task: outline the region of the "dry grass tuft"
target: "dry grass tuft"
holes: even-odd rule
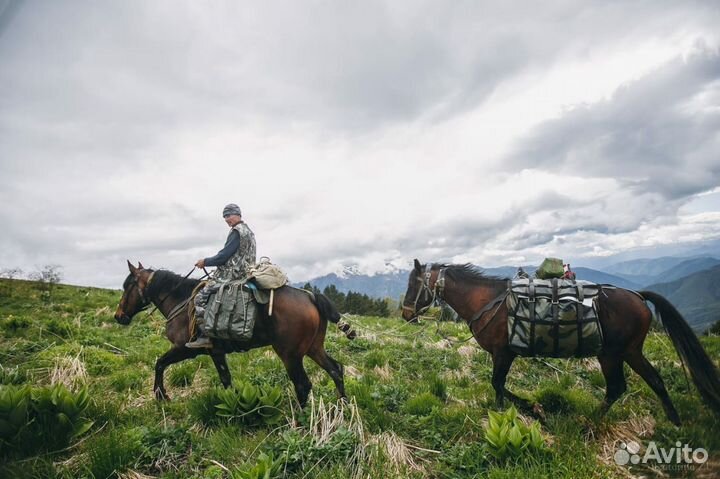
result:
[[[438,341],[429,345],[430,347],[441,350],[444,350],[452,348],[452,344],[449,340],[445,339],[442,339]]]
[[[384,380],[388,380],[392,379],[393,375],[392,370],[387,362],[381,367],[377,366],[372,370],[378,377]]]
[[[350,365],[346,365],[348,366],[344,366],[344,373],[345,375],[354,379],[357,379],[363,376],[362,372],[356,368]]]
[[[590,428],[587,440],[593,439],[597,436],[600,451],[598,455],[598,460],[604,464],[608,465],[627,477],[633,477],[627,468],[616,464],[614,459],[614,455],[623,441],[625,443],[633,441],[643,446],[643,438],[651,437],[655,430],[656,420],[650,416],[633,416],[627,420],[613,424],[609,424],[597,433]]]
[[[467,359],[471,359],[476,355],[478,350],[476,346],[468,345],[464,345],[460,347],[459,347],[457,351],[463,357]]]
[[[75,390],[87,383],[87,373],[85,365],[81,359],[82,348],[76,357],[68,356],[55,357],[54,361],[54,365],[50,374],[49,379],[51,384],[62,384],[70,390]]]
[[[354,399],[344,402],[327,403],[321,398],[317,400],[312,393],[306,406],[309,410],[309,423],[305,434],[311,437],[314,445],[321,446],[330,442],[335,433],[341,429],[349,431],[356,439],[354,449],[347,463],[349,476],[355,479],[360,479],[368,477],[368,471],[380,465],[393,477],[402,477],[408,472],[417,472],[424,473],[424,468],[421,460],[412,449],[438,453],[408,444],[392,431],[387,431],[377,435],[370,435],[366,434],[357,404]]]
[[[96,309],[94,315],[96,318],[103,315],[109,315],[111,314],[111,310],[109,306],[104,306],[104,307]]]
[[[405,442],[392,431],[386,431],[378,435],[371,436],[368,441],[368,445],[374,447],[375,454],[381,453],[386,460],[385,468],[390,477],[402,477],[406,473],[411,472],[424,474],[425,470],[421,463],[421,459],[416,456],[412,449],[419,449]]]
[[[596,357],[590,357],[584,358],[579,360],[580,365],[585,369],[589,371],[601,371],[600,365]]]

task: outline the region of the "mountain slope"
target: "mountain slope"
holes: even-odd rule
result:
[[[635,290],[641,286],[637,283],[628,280],[620,276],[593,269],[582,267],[577,267],[572,269],[576,274],[577,279],[590,281],[596,283],[613,285],[622,288],[631,289]]]
[[[712,268],[694,273],[690,275],[671,282],[654,284],[644,288],[661,294],[670,300],[685,317],[695,331],[703,331],[720,319],[720,265]]]
[[[659,283],[669,282],[720,264],[720,260],[710,255],[691,257],[673,257],[647,258],[623,262],[611,265],[603,269],[610,273],[642,286]]]
[[[670,256],[655,258],[644,258],[616,263],[603,268],[606,271],[613,274],[618,274],[640,276],[656,276],[671,269],[677,265],[687,260],[687,257],[671,257]]]
[[[333,273],[308,281],[311,285],[315,286],[321,290],[330,285],[335,285],[338,290],[344,293],[351,291],[362,293],[375,298],[387,298],[398,299],[406,290],[409,271],[399,271],[391,273],[384,273],[371,276],[359,274],[346,274],[342,276]],[[305,283],[298,283],[297,286],[301,286]]]
[[[654,283],[664,282],[670,282],[690,275],[694,273],[713,268],[714,267],[720,265],[720,260],[713,257],[698,257],[696,258],[689,259],[658,275]]]

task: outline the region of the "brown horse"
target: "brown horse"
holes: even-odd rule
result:
[[[138,312],[155,305],[166,318],[166,337],[174,346],[158,359],[155,366],[154,394],[158,400],[169,399],[163,384],[163,372],[169,365],[206,353],[212,358],[223,386],[227,389],[231,384],[231,378],[225,355],[231,352],[243,351],[270,345],[281,359],[293,384],[300,405],[304,407],[312,386],[303,366],[303,358],[307,355],[329,374],[334,382],[339,398],[345,398],[343,366],[325,352],[324,345],[327,322],[337,323],[341,317],[330,301],[321,294],[310,295],[306,291],[287,286],[275,290],[272,315],[268,316],[268,305],[263,306],[254,328],[252,340],[242,342],[214,339],[212,349],[192,349],[184,346],[190,339],[190,319],[186,305],[199,281],[195,279],[186,279],[170,271],[146,269],[140,264],[136,268],[128,261],[130,273],[123,284],[123,294],[114,317],[119,324],[127,325]],[[347,334],[351,338],[350,330]]]
[[[603,415],[625,391],[626,385],[623,367],[624,361],[647,383],[660,399],[668,419],[678,426],[680,418],[671,401],[660,375],[642,353],[642,347],[650,326],[652,314],[643,299],[653,303],[679,355],[687,366],[694,382],[706,404],[720,416],[720,381],[717,369],[680,313],[663,296],[645,290],[638,294],[621,288],[604,288],[598,298],[599,321],[603,332],[603,346],[597,357],[606,381],[606,395],[600,410]],[[508,288],[508,280],[487,276],[473,265],[421,264],[416,260],[410,275],[403,305],[403,319],[412,321],[429,308],[435,299],[440,299],[453,308],[468,324],[473,335],[480,346],[491,354],[493,363],[492,384],[495,390],[497,407],[502,407],[505,395],[522,409],[530,409],[532,405],[505,389],[506,376],[517,354],[510,349],[508,341],[508,312],[503,298]]]

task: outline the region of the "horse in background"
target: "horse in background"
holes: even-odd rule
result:
[[[680,418],[657,371],[643,354],[642,349],[651,324],[652,313],[644,301],[652,302],[677,352],[688,368],[694,383],[704,401],[716,414],[720,415],[720,382],[718,370],[685,320],[673,305],[661,295],[648,291],[635,292],[615,287],[603,289],[598,298],[599,321],[603,332],[603,345],[597,356],[606,382],[606,393],[600,411],[604,415],[611,406],[627,390],[623,363],[627,363],[650,387],[660,399],[668,419],[676,425],[680,425]],[[514,360],[519,355],[509,347],[508,328],[508,312],[504,297],[508,288],[508,280],[484,275],[481,270],[469,264],[459,265],[437,264],[423,265],[416,259],[408,280],[408,286],[403,304],[403,319],[412,321],[429,308],[436,299],[440,299],[453,308],[466,322],[479,345],[491,354],[493,363],[492,384],[496,394],[496,406],[502,409],[505,396],[525,410],[532,410],[532,405],[509,391],[505,386],[507,375]]]

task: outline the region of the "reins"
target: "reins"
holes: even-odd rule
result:
[[[188,279],[191,274],[195,271],[196,267],[194,266],[177,284],[174,288],[170,290],[162,300],[156,305],[152,309],[147,316],[150,316],[163,305],[166,300],[181,286],[184,281]],[[192,298],[192,294],[189,298],[180,303],[180,305],[175,307],[170,313],[166,319],[166,322],[170,322]],[[154,276],[155,272],[153,272],[149,279],[145,289],[147,289],[150,285]],[[205,273],[200,279],[201,280],[209,276],[210,275],[204,267],[202,268]],[[143,291],[139,289],[140,294],[144,297]]]
[[[440,268],[434,285],[430,289],[430,280],[432,273],[432,265],[428,263],[422,277],[417,278],[421,284],[412,306],[403,305],[402,309],[411,311],[419,316],[428,310],[436,300],[444,302],[442,295],[445,287],[445,268]],[[457,341],[450,339],[441,332],[439,327],[440,321],[436,321],[436,334],[452,344],[458,344],[466,342],[472,339],[481,333],[498,317],[497,313],[510,292],[509,286],[507,290],[492,300],[469,319],[466,323],[471,331],[472,335],[465,339]],[[479,320],[484,314],[493,309],[491,317],[480,329],[477,333],[472,333],[472,326],[474,322]],[[417,309],[417,305],[423,293],[427,293],[430,297],[430,302],[419,310]]]

